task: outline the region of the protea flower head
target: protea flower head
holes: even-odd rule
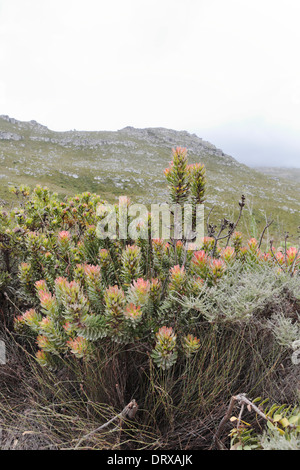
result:
[[[206,264],[208,259],[208,258],[204,250],[200,250],[200,251],[195,252],[192,260],[193,265],[198,266],[202,266]]]
[[[173,331],[172,327],[162,326],[156,335],[156,344],[154,350],[152,351],[151,356],[158,367],[162,368],[164,370],[168,369],[175,363],[177,358],[176,343],[176,336]]]
[[[46,355],[44,351],[40,350],[38,351],[37,351],[36,355],[37,359],[42,360],[46,360]]]
[[[77,358],[81,358],[86,357],[89,355],[90,351],[90,347],[89,343],[85,338],[81,337],[76,337],[78,338],[72,339],[67,341],[67,345],[69,348],[72,354],[74,354]]]
[[[88,281],[95,282],[101,279],[101,267],[98,265],[94,266],[96,265],[85,264],[84,267],[84,273]]]
[[[200,163],[196,163],[192,165],[188,165],[187,169],[189,173],[190,177],[190,182],[191,192],[193,199],[196,204],[203,204],[205,199],[204,200],[206,181],[206,170],[204,165]]]
[[[63,292],[66,290],[68,284],[68,280],[66,278],[62,277],[58,277],[55,281],[55,287],[56,291]]]
[[[285,255],[280,251],[278,251],[275,255],[278,262],[282,265],[285,263]]]
[[[164,255],[167,251],[167,248],[166,243],[163,239],[159,238],[157,238],[152,240],[152,247],[154,255],[155,255],[156,259],[161,261]]]
[[[185,353],[187,357],[190,357],[197,352],[200,347],[200,340],[196,337],[190,334],[184,336],[182,342],[182,346]]]
[[[104,299],[106,306],[106,314],[111,317],[116,318],[123,318],[123,311],[125,302],[125,298],[124,291],[116,285],[114,286],[109,286],[105,291],[104,295]]]
[[[42,308],[48,311],[52,310],[56,305],[56,299],[51,293],[44,291],[40,291],[39,293],[39,297],[41,305]]]
[[[222,277],[226,270],[226,265],[223,260],[219,259],[212,259],[210,263],[210,269],[214,280],[216,280]]]
[[[42,292],[49,292],[47,285],[45,280],[40,280],[35,282],[35,287],[37,291],[38,295]]]
[[[297,266],[300,262],[300,255],[298,250],[296,247],[292,247],[288,249],[286,253],[287,262],[288,266],[293,265],[294,261]],[[295,261],[296,258],[296,263]]]
[[[175,351],[176,345],[176,336],[172,328],[173,327],[169,327],[164,326],[159,329],[156,335],[156,343],[155,348],[151,355],[158,366],[163,369],[167,369],[173,365],[176,360],[177,356],[177,352]]]
[[[126,306],[124,313],[125,318],[131,321],[131,322],[134,326],[141,320],[142,316],[142,311],[140,306],[137,306],[132,303],[131,303]]]
[[[139,278],[139,279],[133,281],[133,282],[130,287],[130,293],[133,299],[135,299],[137,304],[143,306],[145,305],[149,298],[150,292],[150,284],[149,280],[144,280],[143,278]]]
[[[16,330],[20,327],[25,323],[22,315],[19,315],[14,318],[14,326]]]
[[[44,317],[39,324],[42,331],[48,331],[52,329],[53,327],[53,323],[49,317]]]
[[[154,249],[156,249],[163,248],[164,244],[164,240],[160,238],[156,238],[152,240],[152,245]]]
[[[254,251],[256,250],[258,246],[258,242],[255,238],[251,238],[248,242],[248,245],[251,250]]]
[[[39,348],[45,351],[50,351],[51,349],[51,343],[47,337],[43,335],[39,335],[37,338],[37,344]]]
[[[207,255],[204,250],[200,250],[195,252],[191,261],[191,269],[193,273],[200,277],[205,278],[208,272],[208,265],[209,259]]]
[[[38,350],[36,354],[36,358],[39,364],[44,367],[49,366],[49,355],[43,350]]]
[[[71,238],[71,236],[69,232],[67,231],[60,231],[58,235],[58,241],[59,245],[67,245],[69,242]]]
[[[222,259],[228,263],[232,261],[234,257],[235,253],[235,249],[232,247],[228,246],[221,251],[220,255]]]
[[[184,266],[180,267],[178,264],[170,269],[170,282],[169,287],[171,291],[175,291],[178,292],[182,290],[184,286],[186,279],[186,273],[185,268]]]
[[[172,149],[172,155],[173,159],[170,164],[169,168],[165,169],[164,174],[166,178],[170,192],[170,197],[172,201],[177,204],[182,204],[187,200],[190,186],[190,178],[189,173],[187,167],[187,152],[186,148],[177,147],[176,149]]]
[[[22,316],[20,316],[18,321],[27,325],[33,329],[34,330],[35,330],[39,328],[39,324],[42,319],[41,315],[34,309],[29,309],[31,310],[27,310]]]
[[[174,349],[176,345],[176,336],[174,332],[172,327],[168,327],[164,326],[159,329],[159,330],[156,335],[157,340],[157,344],[164,350],[168,353]]]

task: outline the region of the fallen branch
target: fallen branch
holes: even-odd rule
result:
[[[78,448],[82,442],[96,433],[107,427],[119,418],[121,422],[124,418],[128,417],[129,419],[133,419],[138,409],[138,405],[136,401],[133,399],[130,403],[126,405],[122,412],[117,415],[105,423],[89,433],[82,437],[77,444],[76,443],[75,449],[79,449]]]

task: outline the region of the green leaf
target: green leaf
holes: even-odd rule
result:
[[[289,426],[290,423],[288,419],[286,418],[284,418],[280,420],[280,423],[283,427],[284,428],[288,426]]]
[[[300,418],[299,414],[298,416],[293,416],[290,418],[289,419],[290,424],[297,424],[299,422]]]
[[[268,420],[267,423],[268,428],[272,430],[276,430],[276,427],[271,423],[272,422]]]
[[[258,397],[254,399],[253,402],[254,403],[260,402],[262,399],[262,397]]]

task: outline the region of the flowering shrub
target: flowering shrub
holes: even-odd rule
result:
[[[34,350],[37,362],[47,370],[69,369],[77,371],[80,387],[90,401],[87,385],[94,381],[101,400],[120,405],[137,390],[154,428],[165,429],[169,419],[171,430],[175,429],[174,423],[185,423],[185,430],[200,415],[206,429],[205,417],[225,408],[223,403],[242,386],[260,390],[267,382],[269,391],[280,389],[281,363],[285,374],[290,370],[286,363],[300,339],[299,311],[300,289],[300,252],[298,247],[288,246],[276,248],[273,243],[263,251],[261,239],[247,239],[226,218],[222,223],[222,235],[228,226],[227,236],[219,236],[215,225],[208,224],[208,236],[204,236],[196,250],[192,250],[194,237],[164,239],[151,237],[152,214],[148,214],[149,227],[141,220],[136,225],[136,237],[125,239],[99,237],[99,221],[103,220],[105,212],[101,197],[88,192],[61,200],[47,189],[38,186],[31,192],[27,187],[14,190],[22,197],[21,207],[8,211],[0,210],[0,313],[9,326],[13,315],[16,333]],[[194,224],[196,206],[204,203],[206,183],[205,168],[199,163],[188,165],[187,150],[179,147],[173,150],[173,160],[165,171],[171,202],[182,206],[187,202],[192,204]],[[111,205],[109,216],[116,215],[130,202],[124,196],[118,205]],[[244,437],[241,428],[231,435],[235,445]],[[182,443],[182,432],[177,445],[191,445],[188,441]],[[128,225],[135,220],[127,215]]]
[[[125,344],[147,343],[153,350],[152,358],[159,368],[168,369],[175,363],[178,357],[190,357],[199,350],[199,341],[196,336],[198,320],[189,320],[181,299],[199,300],[212,289],[217,289],[236,263],[241,263],[244,269],[266,266],[278,276],[288,273],[298,277],[300,264],[299,250],[294,247],[276,250],[273,246],[265,253],[256,239],[244,240],[241,232],[235,231],[222,245],[212,237],[203,237],[201,250],[191,251],[184,240],[163,240],[140,237],[135,240],[98,239],[96,225],[103,215],[101,209],[103,202],[100,197],[87,192],[61,202],[56,194],[51,194],[48,189],[37,186],[32,192],[27,188],[21,191],[24,201],[21,208],[10,212],[0,211],[0,248],[7,272],[11,272],[13,259],[18,262],[18,277],[29,307],[24,314],[16,317],[15,324],[19,332],[23,328],[30,328],[37,337],[37,358],[41,364],[58,365],[61,358],[69,357],[90,360],[100,341]],[[198,163],[189,166],[186,149],[178,147],[173,150],[173,160],[165,171],[171,201],[180,205],[190,200],[195,205],[204,203],[206,182],[205,167]],[[138,233],[142,234],[143,226],[142,222],[138,226]],[[128,199],[124,198],[124,204],[129,205]],[[119,207],[115,205],[113,210],[118,211]]]

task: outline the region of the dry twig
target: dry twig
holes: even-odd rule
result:
[[[110,420],[105,423],[89,433],[82,437],[77,444],[76,443],[75,449],[79,449],[78,448],[82,442],[96,433],[101,430],[107,427],[112,423],[118,419],[122,422],[123,419],[127,417],[130,419],[133,419],[138,409],[138,405],[136,401],[136,400],[133,399],[130,403],[126,405],[122,412],[117,415]]]

